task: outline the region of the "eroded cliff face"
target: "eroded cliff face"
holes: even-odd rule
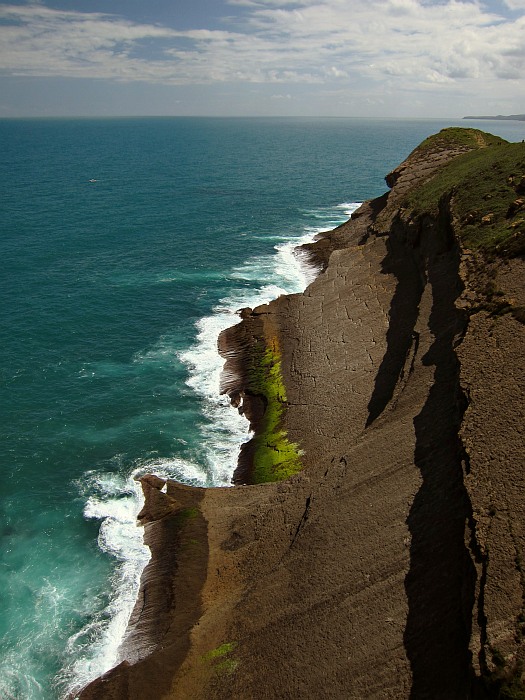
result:
[[[472,615],[473,627],[470,645],[476,674],[486,679],[488,697],[525,698],[524,687],[522,683],[525,658],[525,583],[523,563],[525,539],[525,455],[524,432],[525,372],[524,329],[522,324],[509,313],[499,316],[481,310],[470,318],[467,333],[457,351],[461,366],[461,384],[469,403],[459,433],[468,458],[465,471],[465,484],[473,509],[472,545],[476,574],[475,603]],[[521,291],[513,298],[523,303],[523,283],[525,273],[523,260],[514,260],[499,266],[498,273],[501,286],[510,292],[516,279],[521,279]],[[496,695],[502,680],[506,694]],[[466,294],[470,291],[467,281]]]
[[[524,334],[518,311],[523,304],[523,261],[519,256],[501,259],[466,250],[460,239],[462,223],[454,189],[443,191],[434,208],[420,212],[409,197],[464,152],[493,145],[478,131],[455,139],[438,138],[413,154],[387,179],[391,192],[362,206],[349,221],[308,248],[324,271],[303,294],[283,297],[266,306],[244,311],[242,324],[221,339],[221,351],[229,360],[223,386],[237,405],[241,400],[255,427],[266,409],[264,395],[257,395],[246,372],[254,343],[278,342],[287,405],[281,429],[302,449],[303,471],[283,481],[223,489],[189,489],[170,482],[165,495],[155,480],[146,481],[146,535],[153,552],[123,652],[127,661],[86,689],[79,697],[154,700],[162,698],[244,699],[283,698],[385,699],[519,697],[519,693],[522,661],[524,505],[523,446]],[[506,304],[494,306],[481,279],[486,274]],[[250,482],[249,448],[237,482]]]

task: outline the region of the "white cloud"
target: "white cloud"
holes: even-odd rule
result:
[[[244,7],[242,21],[221,31],[202,28],[182,31],[172,27],[135,23],[108,14],[53,10],[42,5],[0,6],[0,72],[10,75],[84,77],[128,81],[143,81],[182,85],[219,83],[318,84],[348,89],[366,85],[373,100],[384,91],[415,90],[458,90],[477,95],[481,89],[496,89],[499,81],[516,81],[515,90],[520,88],[525,69],[525,14],[510,19],[490,12],[478,0],[443,0],[439,3],[419,0],[274,0],[230,0],[230,4]],[[525,7],[525,0],[505,0],[508,6],[517,9]]]
[[[340,69],[335,66],[331,66],[327,71],[327,75],[336,77],[337,78],[341,78],[348,77],[348,73],[345,71]]]
[[[260,8],[267,6],[277,6],[282,7],[295,6],[293,7],[311,5],[316,4],[317,0],[227,0],[228,4],[235,6],[243,6]]]

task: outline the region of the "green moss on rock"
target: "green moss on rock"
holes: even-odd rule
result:
[[[201,657],[201,661],[205,663],[214,673],[221,675],[231,675],[237,669],[239,662],[235,659],[231,657],[231,655],[237,646],[237,642],[229,642],[223,644],[216,648],[206,653]]]
[[[258,343],[252,351],[252,361],[249,371],[249,391],[262,397],[265,404],[265,411],[253,441],[254,448],[253,471],[253,483],[260,483],[278,481],[285,479],[300,471],[302,467],[298,445],[289,441],[282,425],[287,402],[286,389],[282,378],[280,349],[276,338],[267,340],[266,345]]]

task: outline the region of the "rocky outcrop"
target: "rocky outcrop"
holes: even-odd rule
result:
[[[362,206],[346,223],[307,248],[323,271],[303,294],[281,297],[265,307],[244,311],[241,323],[221,337],[221,352],[227,360],[223,389],[256,426],[266,408],[245,371],[252,347],[270,337],[278,344],[287,400],[282,429],[302,450],[303,471],[281,482],[250,485],[250,468],[237,475],[241,485],[228,489],[189,489],[168,482],[166,495],[153,478],[143,482],[147,498],[146,535],[152,551],[120,666],[86,689],[80,698],[248,700],[311,698],[445,700],[520,696],[522,691],[524,576],[522,567],[524,538],[523,423],[523,262],[518,211],[500,236],[509,203],[492,200],[494,240],[484,238],[475,250],[465,248],[473,234],[468,183],[460,190],[455,164],[481,149],[508,151],[499,141],[472,130],[452,130],[426,142],[388,177],[391,192]],[[181,523],[180,512],[189,508],[194,515]],[[513,183],[505,197],[516,197]],[[521,150],[514,165],[521,169]]]
[[[138,516],[139,523],[144,526],[144,543],[150,547],[152,557],[143,574],[138,598],[129,622],[126,637],[120,650],[121,662],[117,667],[88,686],[80,695],[83,700],[136,698],[141,700],[164,697],[171,687],[171,679],[188,653],[190,646],[190,632],[202,614],[200,591],[207,575],[208,547],[207,524],[200,507],[204,489],[192,488],[150,475],[140,479],[145,497],[145,504]]]

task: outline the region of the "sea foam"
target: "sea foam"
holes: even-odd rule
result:
[[[181,352],[170,345],[169,335],[161,338],[156,345],[141,352],[136,358],[136,362],[155,362],[176,356],[187,368],[186,385],[200,405],[202,420],[200,428],[200,460],[193,461],[177,456],[147,458],[135,464],[133,470],[126,475],[109,473],[88,473],[80,489],[88,495],[84,511],[85,518],[100,520],[98,543],[101,550],[115,559],[116,564],[111,581],[107,605],[94,614],[89,624],[69,639],[67,653],[71,661],[56,680],[57,686],[65,697],[71,698],[85,685],[120,662],[119,650],[139,589],[141,574],[150,557],[149,549],[142,544],[142,528],[137,527],[137,516],[144,501],[137,477],[149,473],[195,486],[229,486],[241,446],[249,437],[247,420],[231,408],[228,398],[219,394],[220,378],[224,362],[217,352],[217,340],[221,331],[239,322],[238,311],[245,307],[253,307],[267,303],[281,295],[302,292],[318,272],[296,248],[315,239],[316,235],[342,223],[359,205],[355,203],[344,203],[333,207],[305,211],[304,216],[314,223],[304,227],[302,235],[276,236],[273,254],[251,258],[227,274],[233,283],[231,291],[213,308],[211,313],[197,321],[194,344]]]

